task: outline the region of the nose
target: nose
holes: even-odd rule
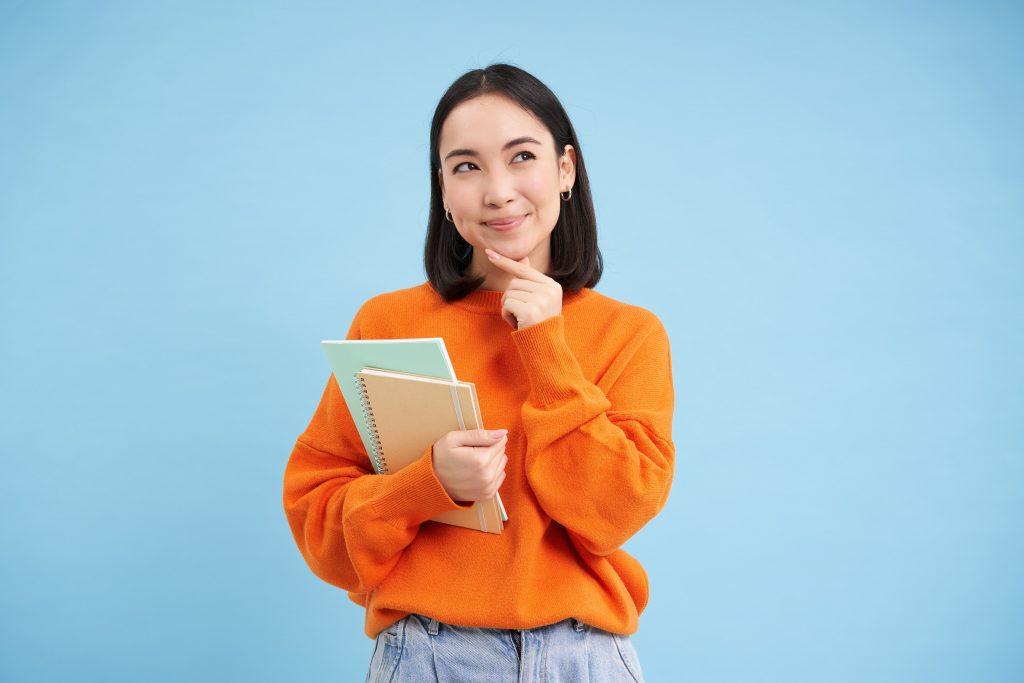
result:
[[[485,191],[484,200],[486,204],[500,207],[514,200],[516,195],[515,185],[513,175],[506,170],[502,169],[490,174],[489,174]]]

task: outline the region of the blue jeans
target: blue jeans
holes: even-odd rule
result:
[[[629,636],[608,632],[573,618],[532,629],[521,630],[466,627],[450,625],[426,616],[413,613],[396,622],[378,634],[365,683],[416,682],[436,681],[440,683],[509,683],[544,682],[643,683],[643,676],[637,654]]]

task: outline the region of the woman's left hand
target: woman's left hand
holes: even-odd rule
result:
[[[502,298],[502,318],[519,330],[560,314],[562,309],[562,286],[557,281],[532,267],[527,256],[517,262],[490,249],[485,249],[487,256],[494,265],[515,276],[508,284]]]

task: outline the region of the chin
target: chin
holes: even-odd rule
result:
[[[528,255],[537,248],[537,244],[531,239],[526,239],[520,237],[517,239],[511,239],[507,244],[499,240],[487,247],[490,248],[505,256],[518,260]]]

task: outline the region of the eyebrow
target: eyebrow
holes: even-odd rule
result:
[[[529,136],[521,136],[507,142],[502,148],[502,151],[521,144],[530,143],[540,145],[541,143],[535,139]],[[470,149],[454,149],[446,155],[444,159],[446,161],[450,158],[456,156],[479,156],[478,152]]]

